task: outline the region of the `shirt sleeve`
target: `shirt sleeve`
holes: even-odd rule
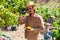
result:
[[[46,28],[44,26],[44,22],[42,16],[39,16],[40,22],[40,26],[44,28]]]

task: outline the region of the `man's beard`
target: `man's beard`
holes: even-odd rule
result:
[[[32,16],[32,13],[28,14],[31,16]]]

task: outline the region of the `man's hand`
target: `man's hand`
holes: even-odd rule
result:
[[[35,28],[34,33],[40,33],[38,32],[42,33],[43,31],[43,29],[39,28],[37,29],[36,30]]]
[[[23,24],[24,23],[23,20],[24,17],[22,16],[20,16],[18,20],[18,24]]]
[[[28,31],[34,31],[34,29],[29,26],[28,28],[27,26]]]
[[[34,30],[34,33],[39,33],[39,30]]]
[[[18,18],[22,21],[23,20],[23,16],[21,16]]]

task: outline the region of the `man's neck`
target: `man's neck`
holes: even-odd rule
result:
[[[32,17],[34,17],[34,14],[29,15]]]

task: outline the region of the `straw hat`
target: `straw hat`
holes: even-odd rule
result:
[[[27,3],[27,7],[26,5],[27,8],[31,6],[35,7],[36,5],[34,2],[31,2]]]
[[[55,19],[55,16],[51,16],[52,19]]]

